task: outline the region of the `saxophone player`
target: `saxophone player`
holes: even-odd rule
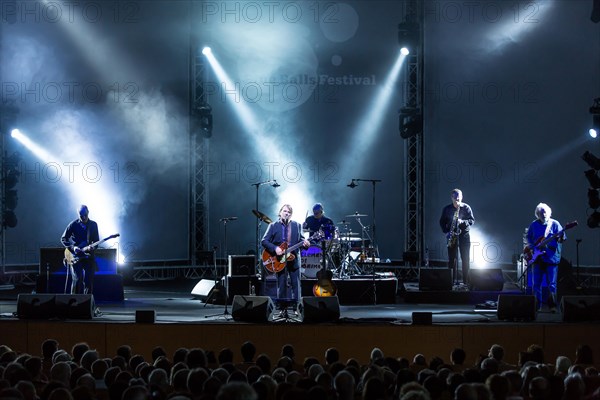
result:
[[[473,214],[471,207],[467,204],[462,202],[463,196],[461,189],[452,189],[451,196],[452,203],[443,208],[440,220],[440,224],[442,231],[446,234],[449,262],[448,267],[454,271],[454,280],[457,280],[458,253],[460,252],[462,271],[462,282],[467,285],[470,265],[470,251],[471,245],[469,231],[475,220]]]

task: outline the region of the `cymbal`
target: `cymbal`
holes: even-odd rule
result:
[[[256,217],[262,221],[270,224],[272,221],[268,216],[261,212],[253,209],[252,212]]]
[[[351,223],[347,221],[342,221],[335,224],[340,225],[348,225]]]
[[[356,213],[354,214],[344,216],[347,218],[353,217],[357,218],[362,217],[366,217],[369,215]]]

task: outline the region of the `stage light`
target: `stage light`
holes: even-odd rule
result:
[[[210,47],[207,46],[202,49],[202,54],[207,55],[212,53],[212,51]]]
[[[593,3],[593,7],[590,19],[592,20],[592,22],[596,23],[600,22],[600,0],[594,0]]]
[[[587,222],[588,227],[593,229],[596,228],[600,227],[600,212],[596,211],[595,211],[588,217]]]
[[[590,208],[595,209],[599,208],[600,206],[600,195],[597,189],[588,189],[588,203]]]
[[[209,104],[204,104],[193,111],[190,124],[191,133],[196,134],[201,133],[203,137],[208,138],[212,137],[213,122],[212,109]]]
[[[407,56],[405,55],[409,55],[410,52],[408,48],[404,47],[402,47],[401,50],[401,54]]]
[[[11,133],[11,137],[16,138],[20,133],[19,129],[12,129]]]
[[[590,152],[586,151],[582,156],[582,159],[587,163],[590,168],[592,168],[596,170],[600,170],[600,159]]]
[[[419,134],[423,131],[423,118],[419,110],[414,108],[404,107],[400,110],[399,121],[399,131],[402,138],[406,139],[415,136]]]
[[[589,131],[589,133],[592,138],[596,138],[600,129],[600,114],[593,114],[592,121],[592,126]]]
[[[8,210],[3,213],[3,220],[2,222],[5,227],[13,228],[17,226],[18,221],[16,215],[14,211]]]
[[[584,173],[590,185],[593,189],[599,189],[600,187],[600,179],[596,173],[596,171],[592,169],[585,171]]]

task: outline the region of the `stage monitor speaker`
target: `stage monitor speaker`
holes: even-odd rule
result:
[[[419,290],[424,291],[448,291],[452,290],[452,271],[447,268],[421,268],[419,274]]]
[[[535,296],[531,295],[499,295],[497,303],[497,318],[500,320],[513,320],[532,321],[536,319]]]
[[[55,298],[55,313],[58,318],[65,319],[92,319],[95,307],[94,296],[90,294],[57,294]]]
[[[271,298],[267,296],[251,296],[237,295],[233,297],[232,316],[235,321],[252,322],[268,322],[271,315],[274,310],[274,304]]]
[[[337,321],[340,317],[340,306],[338,296],[324,297],[311,297],[302,297],[298,307],[298,312],[301,317],[302,321],[307,323],[330,322]]]
[[[19,294],[17,301],[17,316],[21,319],[47,319],[55,317],[55,294]]]
[[[228,260],[228,276],[242,276],[247,277],[256,275],[256,259],[254,255],[229,255]]]
[[[600,321],[600,296],[593,296],[589,295],[587,296],[563,296],[561,301],[562,319],[565,322]]]
[[[432,312],[413,312],[412,315],[412,324],[415,325],[432,325]]]
[[[151,324],[155,323],[156,317],[156,311],[154,310],[136,310],[135,315],[135,322],[138,323],[146,323]]]
[[[191,293],[194,297],[199,299],[204,302],[208,297],[210,292],[215,285],[215,281],[207,279],[201,279],[195,286],[192,290]]]
[[[468,279],[470,289],[474,291],[502,291],[504,286],[504,279],[501,268],[490,268],[488,269],[470,269]]]

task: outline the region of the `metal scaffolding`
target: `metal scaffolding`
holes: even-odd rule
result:
[[[405,141],[405,216],[406,220],[405,229],[405,252],[415,252],[419,254],[419,265],[421,265],[423,236],[423,135],[421,131],[407,137]],[[405,6],[405,22],[413,24],[418,39],[406,60],[405,108],[413,111],[417,120],[422,117],[423,110],[422,106],[423,56],[423,17],[423,2],[416,0],[407,0]]]
[[[209,237],[209,222],[208,218],[209,208],[209,192],[207,170],[207,166],[209,154],[209,135],[199,121],[205,117],[204,110],[210,110],[205,90],[206,78],[206,70],[205,59],[200,50],[198,42],[192,34],[190,40],[190,99],[189,122],[190,158],[190,236],[189,254],[192,267],[197,265],[199,253],[208,249]]]

